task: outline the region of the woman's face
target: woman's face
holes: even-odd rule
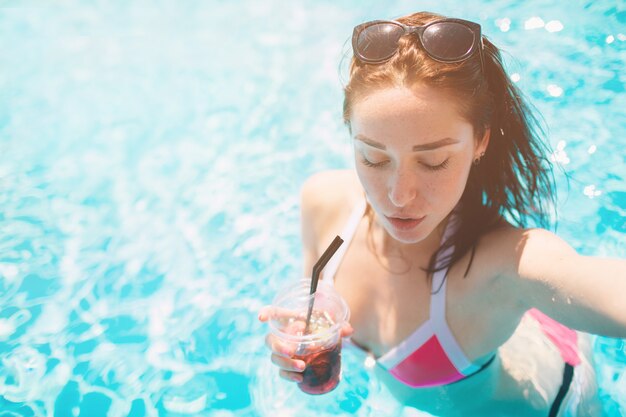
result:
[[[450,98],[431,87],[420,86],[410,89],[402,87],[379,90],[355,103],[350,121],[354,142],[356,169],[369,201],[376,214],[377,222],[395,239],[406,244],[416,243],[425,239],[446,217],[460,200],[466,184],[473,159],[487,148],[489,130],[482,141],[475,140],[473,126],[461,117]]]

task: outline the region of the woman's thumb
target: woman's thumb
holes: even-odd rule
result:
[[[351,323],[344,323],[341,330],[341,336],[343,337],[347,337],[351,336],[354,332],[354,330],[350,324]]]

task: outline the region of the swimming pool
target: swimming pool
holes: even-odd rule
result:
[[[415,2],[256,1],[214,2],[158,2],[158,8],[144,3],[63,1],[58,7],[44,7],[35,2],[5,2],[0,10],[0,319],[0,416],[119,417],[198,415],[216,417],[235,416],[424,415],[398,405],[354,355],[344,354],[344,378],[338,389],[322,397],[308,397],[278,377],[262,344],[266,328],[255,319],[259,307],[269,302],[278,288],[301,273],[297,193],[306,176],[323,169],[351,167],[349,137],[341,122],[341,86],[337,66],[353,25],[366,20],[392,17],[415,10]],[[441,0],[420,2],[419,7],[481,22],[485,34],[506,51],[510,72],[545,117],[555,163],[562,164],[568,175],[555,171],[559,190],[559,234],[582,253],[626,257],[626,152],[626,93],[626,8],[605,0],[546,5],[539,1],[471,3]],[[595,339],[598,376],[607,412],[614,416],[626,413],[626,351],[623,340]]]

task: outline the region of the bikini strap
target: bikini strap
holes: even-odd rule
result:
[[[334,277],[341,262],[355,234],[361,219],[366,211],[367,204],[365,199],[361,199],[354,208],[340,235],[340,236],[344,241],[337,251],[332,257],[323,270],[323,274],[324,278],[328,278],[331,283],[334,281]]]
[[[469,375],[478,371],[481,367],[469,361],[449,327],[446,320],[446,290],[448,267],[438,271],[434,274],[432,282],[432,293],[430,303],[430,315],[429,320],[433,330],[445,351],[450,361],[465,375]],[[450,217],[442,238],[442,244],[448,240],[458,228],[459,224],[459,216],[454,211]],[[436,264],[439,268],[445,259],[452,255],[454,247],[450,246],[443,251],[438,258]]]

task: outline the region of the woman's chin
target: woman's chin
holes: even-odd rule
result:
[[[406,231],[400,231],[396,230],[392,227],[385,227],[386,231],[392,238],[400,243],[409,245],[419,243],[425,240],[428,235],[424,231],[420,230]]]
[[[425,238],[425,236],[397,236],[391,235],[394,239],[400,243],[409,245],[414,244],[416,244],[422,242]]]

